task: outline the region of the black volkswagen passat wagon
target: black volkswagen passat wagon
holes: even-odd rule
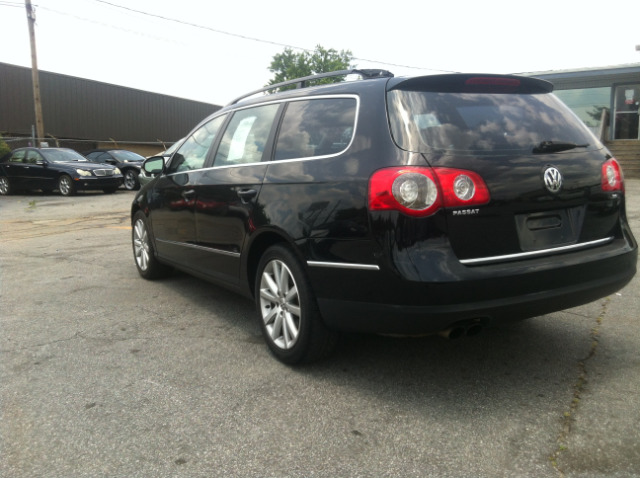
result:
[[[456,335],[502,321],[530,317],[583,304],[613,293],[629,282],[636,270],[637,245],[626,220],[623,177],[619,164],[579,120],[552,93],[552,84],[528,77],[461,74],[400,78],[381,70],[339,71],[332,75],[359,74],[362,79],[318,86],[306,86],[321,75],[294,81],[301,88],[255,97],[259,90],[233,102],[199,124],[165,166],[161,157],[146,160],[145,171],[159,176],[137,193],[132,205],[133,249],[139,274],[148,279],[160,277],[174,267],[232,289],[254,299],[266,343],[277,358],[288,364],[320,358],[333,348],[338,331],[407,334],[447,331]]]

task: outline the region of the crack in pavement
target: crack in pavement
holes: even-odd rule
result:
[[[587,362],[595,356],[599,342],[598,338],[603,320],[606,315],[610,299],[608,296],[603,302],[600,313],[596,320],[596,324],[592,328],[589,335],[591,342],[588,355],[577,363],[578,377],[573,387],[573,397],[568,409],[563,413],[562,422],[562,428],[557,437],[557,447],[549,458],[552,465],[557,472],[560,478],[565,478],[565,473],[559,465],[558,461],[562,453],[567,450],[567,446],[568,438],[571,432],[572,425],[575,421],[574,417],[579,409],[582,394],[588,382]]]

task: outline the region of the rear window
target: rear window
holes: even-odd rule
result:
[[[295,101],[288,104],[281,126],[276,146],[274,160],[282,160],[323,156],[337,154],[345,150],[350,144],[354,130],[357,106],[357,101],[353,98],[325,98]]]
[[[477,153],[488,152],[530,151],[544,141],[565,142],[594,145],[597,141],[567,107],[551,94],[516,94],[460,93],[393,90],[388,93],[389,120],[393,137],[397,145],[406,150],[417,152],[428,152],[434,150],[448,150],[460,153],[469,152]]]

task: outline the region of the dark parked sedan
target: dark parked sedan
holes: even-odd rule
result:
[[[112,165],[120,169],[124,178],[124,187],[128,190],[137,190],[140,186],[138,179],[142,164],[145,159],[143,156],[131,151],[119,149],[96,149],[88,151],[82,153],[86,158],[93,162]]]
[[[19,148],[0,160],[0,194],[6,195],[18,190],[26,190],[39,189],[49,193],[56,189],[64,196],[70,196],[81,190],[102,190],[106,193],[114,193],[122,183],[123,177],[118,168],[110,165],[92,163],[74,150],[61,148]]]

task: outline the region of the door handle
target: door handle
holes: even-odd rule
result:
[[[254,189],[243,189],[238,191],[237,190],[237,194],[240,198],[242,202],[242,203],[246,204],[252,200],[257,194],[257,191]]]
[[[193,189],[189,190],[183,191],[182,190],[181,195],[185,200],[189,200],[195,198],[196,194],[196,191]]]

